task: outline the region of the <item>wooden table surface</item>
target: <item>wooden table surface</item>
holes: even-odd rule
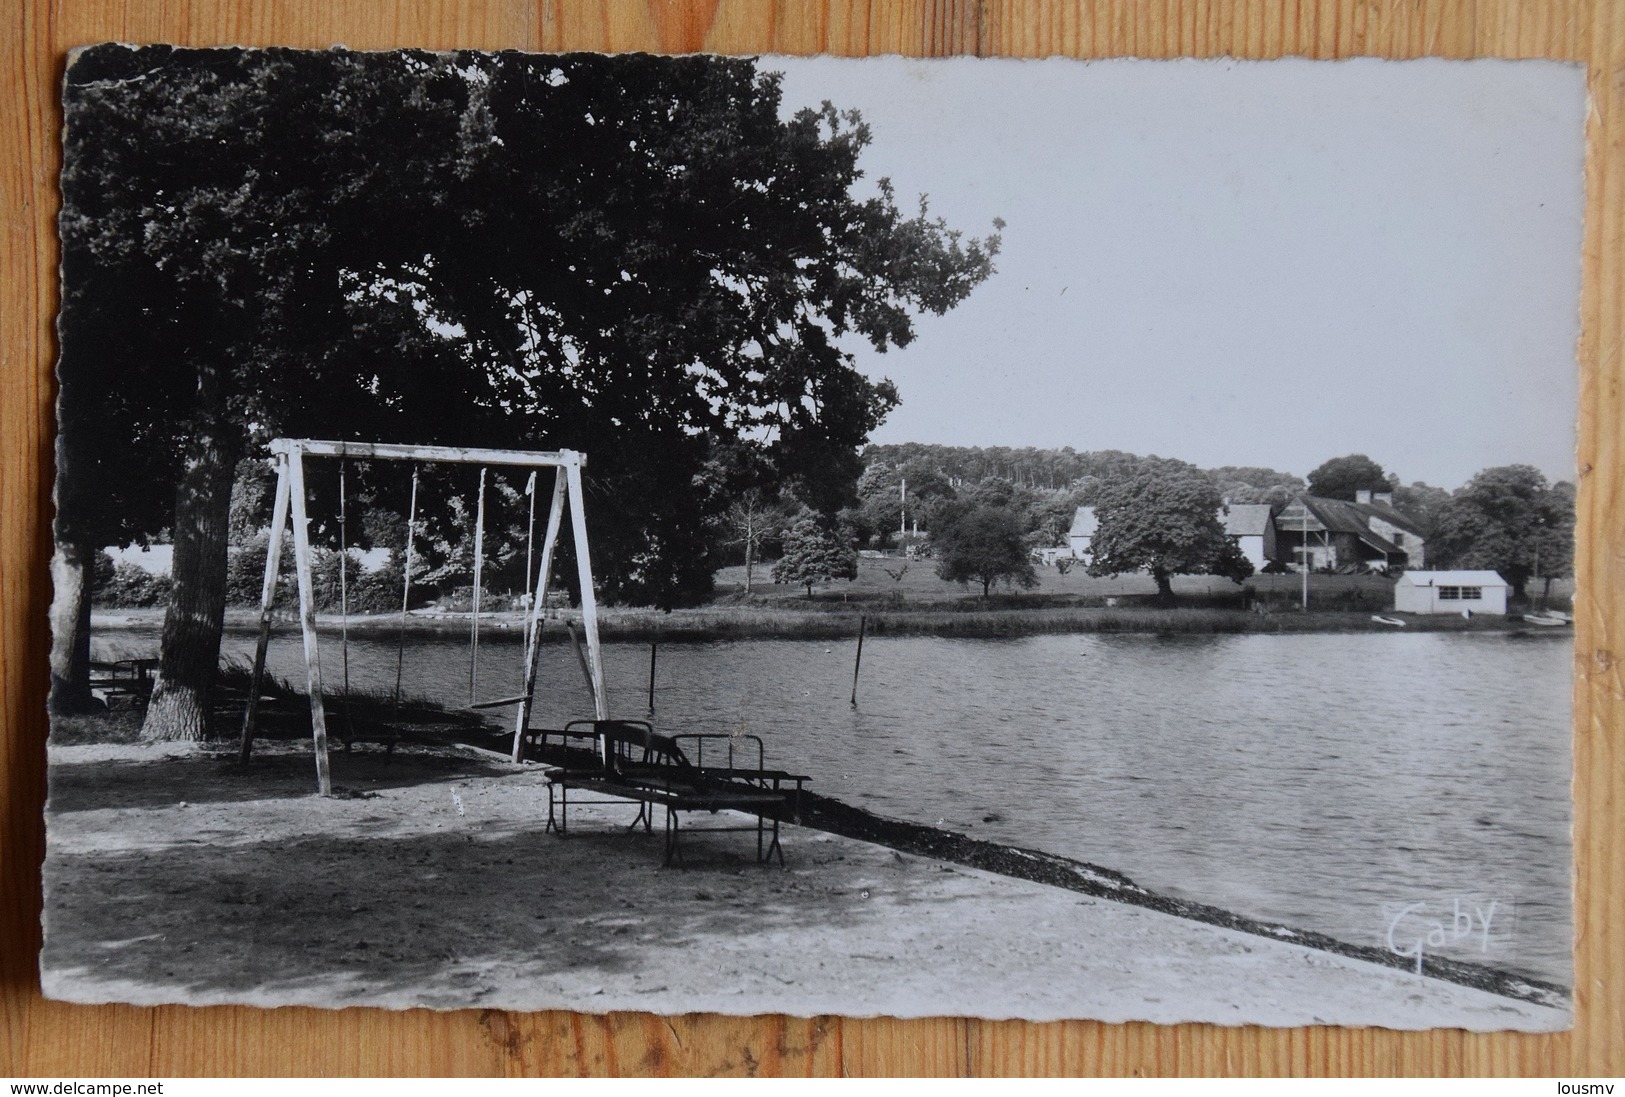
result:
[[[1611,627],[1622,620],[1621,391],[1625,295],[1625,3],[1620,0],[1344,0],[1321,3],[1134,0],[1042,4],[913,0],[739,0],[342,0],[3,0],[0,134],[0,674],[0,1075],[691,1074],[1526,1074],[1625,1075],[1625,938],[1618,915],[1625,898],[1625,757],[1620,748],[1625,692]],[[1300,1029],[876,1019],[426,1012],[80,1007],[43,1001],[36,976],[43,820],[49,533],[60,111],[57,92],[68,48],[108,40],[180,44],[617,50],[1011,56],[1472,57],[1555,58],[1586,63],[1590,90],[1583,304],[1575,718],[1577,1023],[1571,1034],[1531,1035],[1312,1028]]]

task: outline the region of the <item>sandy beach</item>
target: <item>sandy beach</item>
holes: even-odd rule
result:
[[[1329,953],[791,825],[783,831],[787,867],[756,865],[749,835],[698,833],[728,818],[693,817],[683,868],[662,868],[659,835],[626,830],[631,808],[573,808],[570,838],[547,835],[544,771],[495,761],[474,751],[405,748],[387,763],[378,752],[334,756],[339,798],[312,796],[309,754],[292,748],[263,753],[248,770],[198,747],[52,746],[43,985],[48,996],[86,1002],[546,1009],[621,1011],[1076,1018],[1275,1025],[1322,1024],[1552,1031],[1569,1025],[1568,1012]]]

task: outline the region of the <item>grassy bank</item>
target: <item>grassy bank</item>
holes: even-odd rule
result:
[[[1309,583],[1309,611],[1301,610],[1302,580],[1299,576],[1256,575],[1241,586],[1215,577],[1179,576],[1172,582],[1177,601],[1171,608],[1154,605],[1155,585],[1147,576],[1093,577],[1076,568],[1064,575],[1053,568],[1038,568],[1038,587],[1018,594],[997,590],[988,598],[937,577],[932,562],[861,558],[856,579],[819,585],[809,596],[805,588],[772,584],[765,567],[757,568],[748,594],[742,566],[718,571],[714,596],[701,606],[664,613],[647,608],[609,607],[601,611],[602,633],[609,640],[834,639],[856,635],[860,615],[876,635],[928,635],[969,638],[1091,632],[1201,634],[1398,631],[1371,618],[1392,613],[1393,581],[1378,575],[1313,575]],[[1409,617],[1404,631],[1498,631],[1567,636],[1570,629],[1531,629],[1515,618]],[[467,613],[432,609],[413,611],[403,629],[409,639],[469,634]],[[162,608],[100,609],[95,622],[97,628],[157,626],[162,620]],[[394,639],[404,627],[396,614],[351,615],[348,627],[353,634]],[[520,613],[484,614],[481,627],[486,635],[516,634],[524,627]],[[227,627],[238,632],[257,628],[257,612],[246,606],[228,610]],[[278,607],[278,633],[298,630],[292,607]],[[1572,585],[1555,583],[1551,607],[1568,609]],[[556,642],[567,638],[561,621],[552,620],[544,635]],[[337,615],[319,617],[324,633],[339,626]]]
[[[1402,629],[1373,620],[1373,611],[1281,609],[1267,612],[1202,606],[1153,607],[1044,604],[1013,606],[994,600],[984,607],[971,602],[949,605],[805,601],[801,602],[718,604],[666,613],[648,609],[618,607],[601,610],[601,634],[608,641],[791,639],[831,639],[855,636],[862,617],[870,634],[995,638],[1064,633],[1210,634],[1416,631],[1437,632],[1496,632],[1533,637],[1572,637],[1572,629],[1561,628],[1534,629],[1520,620],[1501,617],[1409,617]],[[403,627],[408,639],[469,635],[467,614],[414,613]],[[352,636],[395,639],[404,630],[397,615],[350,616],[347,627]],[[159,610],[121,610],[97,614],[95,629],[152,628],[162,623]],[[486,636],[519,633],[524,624],[518,613],[484,615],[480,631]],[[249,611],[228,611],[226,626],[230,632],[253,632],[257,627],[257,616]],[[548,620],[543,638],[551,643],[568,640],[561,618]],[[274,626],[279,635],[298,630],[296,620],[285,615]],[[317,619],[324,636],[340,627],[337,615]]]

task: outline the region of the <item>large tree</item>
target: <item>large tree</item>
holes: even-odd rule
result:
[[[820,515],[809,512],[804,514],[783,534],[783,554],[773,565],[771,573],[774,582],[802,585],[811,599],[814,586],[840,578],[855,579],[857,572],[857,555],[850,538],[834,523]]]
[[[1135,571],[1148,571],[1157,583],[1159,601],[1172,601],[1171,576],[1178,574],[1213,574],[1239,582],[1252,574],[1252,566],[1220,523],[1221,498],[1211,479],[1195,466],[1177,460],[1146,458],[1132,475],[1099,488],[1094,503],[1098,527],[1091,541],[1090,575],[1109,576]]]
[[[1307,480],[1309,494],[1320,497],[1350,501],[1355,500],[1357,491],[1366,490],[1381,492],[1391,490],[1391,482],[1385,470],[1376,462],[1364,454],[1353,454],[1328,460],[1309,473]]]
[[[933,543],[939,558],[936,571],[939,578],[957,583],[980,582],[984,599],[996,582],[1030,589],[1038,584],[1026,540],[1026,531],[1017,513],[1008,506],[977,504],[962,512],[943,530],[933,535]]]
[[[1434,532],[1427,544],[1428,559],[1437,566],[1495,570],[1512,586],[1515,597],[1524,598],[1526,583],[1533,577],[1547,578],[1568,575],[1572,567],[1575,516],[1573,487],[1564,481],[1552,486],[1539,470],[1525,464],[1489,468],[1478,473],[1436,512]]]
[[[727,504],[699,476],[714,437],[746,437],[763,450],[774,479],[826,514],[853,500],[858,448],[897,398],[893,388],[859,374],[840,341],[856,334],[880,349],[910,343],[916,313],[947,311],[991,273],[998,238],[966,239],[924,210],[901,212],[884,181],[869,198],[856,195],[868,127],[829,106],[781,119],[778,81],[747,59],[95,48],[78,56],[68,73],[64,206],[65,330],[84,333],[61,366],[89,391],[139,389],[140,414],[86,448],[147,447],[170,462],[176,579],[147,734],[202,735],[221,631],[231,470],[271,433],[587,450],[595,551],[607,596],[668,606],[710,584],[706,522]]]

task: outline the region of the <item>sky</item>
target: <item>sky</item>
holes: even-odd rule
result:
[[[903,399],[873,441],[1129,450],[1185,459],[1201,466],[1264,465],[1304,475],[1327,458],[1362,451],[1402,478],[1454,489],[1485,466],[1532,463],[1553,479],[1574,479],[1585,90],[1581,68],[1549,62],[1313,62],[838,59],[766,57],[762,69],[783,72],[785,112],[824,101],[860,110],[873,131],[862,187],[889,176],[905,209],[928,193],[932,212],[973,236],[1006,221],[996,274],[948,315],[919,317],[914,344],[882,355],[854,341],[860,369],[895,381]]]

